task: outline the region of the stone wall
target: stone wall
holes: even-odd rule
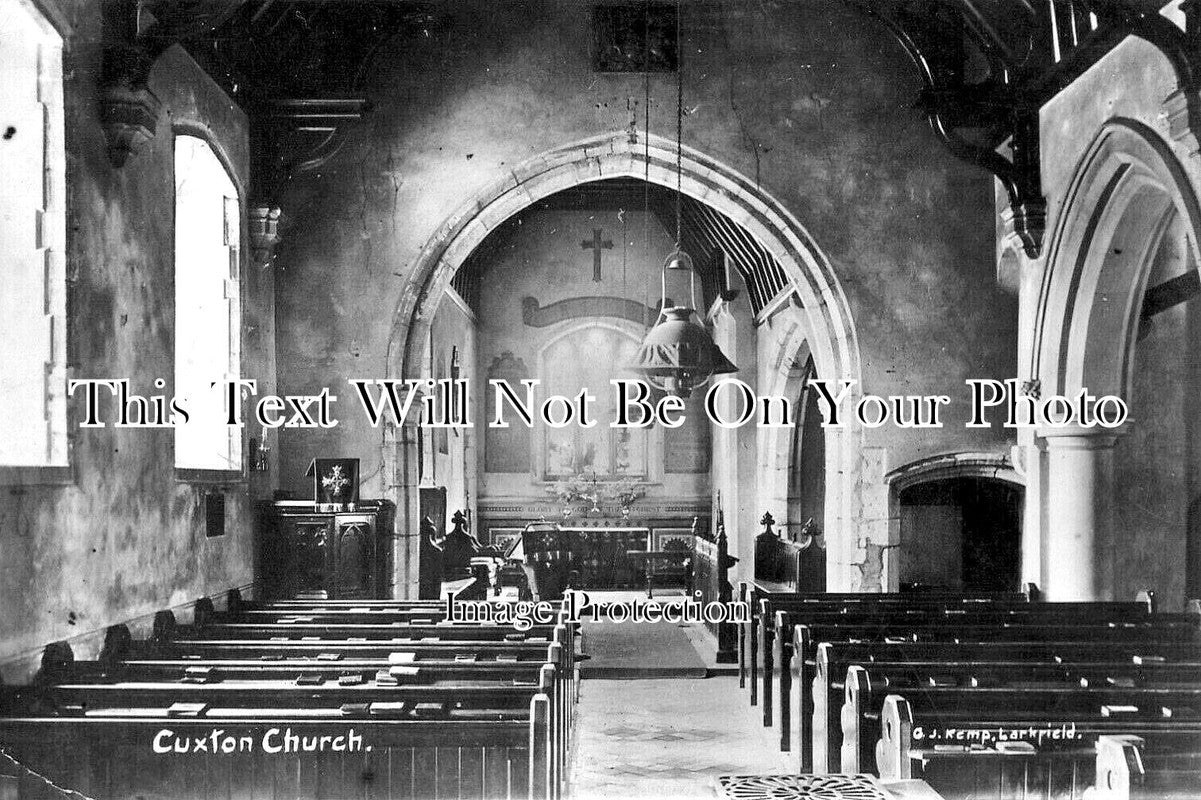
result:
[[[254,582],[252,494],[268,494],[277,469],[218,486],[181,482],[175,477],[172,429],[80,429],[79,394],[69,411],[73,479],[63,485],[21,485],[0,490],[0,656],[7,679],[20,680],[28,663],[47,642],[78,637],[85,654],[106,626],[134,619]],[[236,183],[244,192],[248,179],[247,118],[178,46],[164,53],[150,74],[150,88],[163,103],[153,140],[120,170],[111,165],[98,115],[99,6],[82,2],[63,7],[75,30],[68,40],[65,87],[68,170],[67,270],[76,280],[71,348],[78,354],[71,378],[130,378],[132,391],[147,395],[170,390],[173,374],[173,127],[204,135],[228,163]],[[267,391],[274,386],[274,289],[272,272],[250,267],[245,228],[242,237],[242,376],[258,378]],[[226,534],[219,538],[205,538],[205,492],[220,491],[226,496]],[[156,377],[168,382],[164,391],[153,388]]]
[[[878,393],[944,393],[963,398],[963,377],[1013,375],[1015,299],[994,286],[991,178],[947,156],[912,105],[920,84],[902,52],[883,29],[836,1],[789,5],[700,5],[684,8],[685,143],[756,183],[800,220],[831,264],[849,301],[862,365],[863,390]],[[416,259],[439,227],[479,192],[537,154],[593,136],[642,126],[646,87],[641,75],[597,74],[590,69],[587,5],[523,1],[500,18],[489,3],[452,3],[450,23],[426,37],[394,40],[379,53],[369,88],[376,109],[338,156],[294,192],[289,210],[300,223],[280,254],[288,276],[279,286],[280,356],[288,391],[307,392],[341,382],[349,371],[397,374],[403,343],[390,342],[395,315]],[[886,538],[888,502],[879,490],[887,470],[938,451],[1006,449],[1005,432],[965,430],[963,405],[955,406],[943,431],[921,437],[887,428],[867,433],[865,443],[881,452],[867,494],[828,508],[850,537],[866,516]],[[368,427],[351,418],[332,431],[284,433],[284,460],[297,464],[334,449],[372,461],[380,446]],[[675,75],[651,76],[651,132],[671,137],[675,128]]]

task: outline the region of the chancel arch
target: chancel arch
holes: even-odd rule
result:
[[[791,294],[806,323],[808,345],[816,368],[823,374],[858,382],[860,374],[858,347],[848,303],[825,256],[793,215],[747,178],[692,148],[683,147],[677,176],[675,143],[655,136],[634,139],[625,131],[566,145],[528,160],[500,181],[471,197],[442,225],[419,254],[395,313],[386,362],[390,374],[408,377],[420,375],[420,343],[457,271],[486,239],[507,220],[543,198],[573,187],[613,179],[640,179],[652,185],[672,188],[719,214],[761,244],[773,263],[760,263],[742,277],[749,290],[768,291],[767,302]],[[845,532],[847,548],[853,547],[853,498],[859,466],[855,431],[849,428],[827,438],[827,474],[840,476],[827,486],[824,529]],[[415,487],[406,485],[405,476],[417,473],[405,464],[411,463],[415,432],[392,428],[384,432],[384,466],[395,478],[387,483],[397,487],[398,512],[416,528]],[[854,569],[830,577],[830,588],[852,588]]]
[[[1105,124],[1081,161],[1067,192],[1043,276],[1030,361],[1035,390],[1046,396],[1087,391],[1096,396],[1112,394],[1126,401],[1131,415],[1122,428],[1078,427],[1038,430],[1029,473],[1039,482],[1045,508],[1038,537],[1041,582],[1050,599],[1123,599],[1142,588],[1155,588],[1169,604],[1180,604],[1188,581],[1196,588],[1197,537],[1191,498],[1197,494],[1187,448],[1200,426],[1188,399],[1198,386],[1190,321],[1196,313],[1197,232],[1201,229],[1201,213],[1187,169],[1157,133],[1132,120],[1114,119]],[[1073,571],[1055,566],[1074,563]]]

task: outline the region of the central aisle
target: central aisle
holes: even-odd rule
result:
[[[582,681],[574,751],[569,772],[569,796],[575,800],[618,798],[622,800],[650,800],[686,798],[713,798],[712,778],[724,774],[779,774],[791,771],[789,754],[781,753],[771,730],[763,726],[760,709],[750,707],[746,693],[738,688],[738,677],[725,675],[706,679],[653,679],[631,680],[586,679]]]
[[[573,800],[652,800],[714,797],[712,783],[714,776],[730,774],[777,774],[790,772],[790,755],[781,753],[773,733],[762,725],[761,709],[750,707],[747,692],[739,689],[734,664],[716,665],[713,639],[698,624],[583,624],[586,651],[590,659],[581,664],[580,698],[569,771],[569,797]],[[605,601],[628,600],[643,595],[613,592],[596,594]],[[656,598],[662,603],[679,603],[682,596]]]

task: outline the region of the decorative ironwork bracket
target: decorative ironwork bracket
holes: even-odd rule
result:
[[[939,21],[911,18],[900,5],[886,9],[876,4],[850,1],[886,26],[916,66],[924,86],[918,102],[936,136],[954,157],[989,171],[1004,187],[1012,210],[1011,225],[1026,254],[1033,259],[1040,255],[1046,222],[1046,202],[1041,189],[1037,108],[1026,108],[1019,94],[998,76],[1006,74],[1003,53],[994,43],[972,35],[971,27],[960,21],[956,32],[973,40],[990,63],[992,78],[971,85],[964,81],[962,54],[958,63],[946,53],[947,32],[938,31]],[[1000,143],[1008,141],[1009,158],[1000,152]],[[966,135],[968,129],[984,132],[974,139]]]

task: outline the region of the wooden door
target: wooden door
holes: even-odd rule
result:
[[[351,517],[339,516],[337,520],[334,553],[334,571],[331,589],[332,595],[337,598],[358,599],[376,597],[375,577],[376,571],[376,540],[374,520],[369,517]]]

